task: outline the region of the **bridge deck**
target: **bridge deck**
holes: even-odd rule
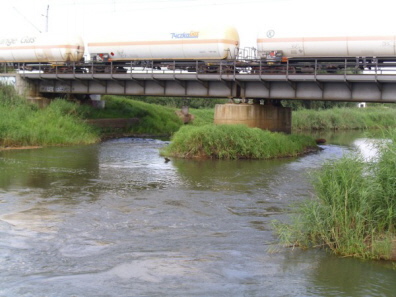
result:
[[[359,74],[318,74],[314,73],[306,74],[261,74],[239,73],[225,73],[203,74],[172,71],[143,71],[141,72],[96,74],[90,73],[70,73],[66,74],[56,73],[38,73],[20,72],[19,76],[23,79],[34,83],[40,93],[104,94],[185,97],[247,98],[270,99],[289,99],[370,102],[396,102],[396,74],[369,73]]]

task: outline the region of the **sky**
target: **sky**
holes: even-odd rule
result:
[[[236,27],[239,32],[242,47],[255,47],[256,39],[258,34],[272,30],[276,31],[276,36],[324,36],[396,34],[395,16],[396,4],[393,0],[378,0],[374,1],[358,0],[33,0],[1,0],[0,36],[15,36],[46,31],[47,14],[48,16],[48,31],[61,34],[65,32],[72,34],[79,34],[85,39],[94,34],[113,34],[118,31],[123,33],[134,30],[148,31],[164,29],[168,27],[186,30],[193,25],[200,26],[225,24]]]

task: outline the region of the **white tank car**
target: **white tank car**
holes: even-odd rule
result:
[[[44,33],[40,33],[42,34],[5,37],[0,37],[0,62],[13,62],[48,63],[80,61],[84,54],[84,41],[78,36]]]
[[[258,35],[257,42],[257,50],[258,54],[261,58],[265,58],[269,54],[275,52],[282,52],[283,57],[289,58],[304,57],[392,57],[396,57],[395,39],[395,35],[350,35],[348,36],[340,34],[331,36],[327,34],[312,36],[295,36],[283,34],[279,34],[276,30],[268,30],[263,33]]]
[[[119,34],[102,34],[97,37],[90,38],[87,43],[87,47],[91,60],[102,61],[154,60],[200,60],[231,59],[236,57],[238,53],[239,37],[237,30],[232,27],[226,27],[224,28],[220,27],[203,28],[181,29],[162,31],[163,32],[154,31],[148,32],[135,30],[127,33]]]

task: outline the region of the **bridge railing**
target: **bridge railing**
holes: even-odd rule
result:
[[[310,74],[319,75],[323,74],[330,75],[341,75],[357,74],[361,75],[370,74],[380,75],[387,74],[396,74],[396,59],[388,59],[384,61],[377,59],[362,59],[346,59],[328,60],[324,61],[319,59],[312,60],[298,60],[300,61],[288,60],[287,63],[275,65],[262,60],[254,59],[232,60],[225,60],[206,62],[197,61],[193,62],[188,62],[172,61],[158,66],[158,61],[150,61],[142,65],[136,65],[136,61],[129,61],[121,63],[111,62],[107,64],[102,64],[93,62],[87,63],[55,63],[51,64],[41,63],[0,63],[0,73],[10,73],[15,72],[24,73],[77,74],[96,74],[145,73],[160,74],[171,73],[175,74],[180,73],[209,74],[224,75],[248,74],[273,75],[299,75]]]

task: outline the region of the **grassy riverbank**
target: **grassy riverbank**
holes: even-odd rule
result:
[[[183,124],[181,120],[175,113],[176,108],[151,104],[135,100],[126,97],[106,95],[102,97],[106,104],[105,109],[97,109],[87,106],[79,106],[85,119],[123,118],[135,118],[139,119],[139,123],[131,126],[124,130],[123,132],[127,134],[147,134],[155,136],[158,135],[170,135],[178,130]],[[101,131],[104,132],[113,132],[111,131]]]
[[[164,156],[188,158],[235,159],[265,159],[295,156],[317,148],[315,141],[312,137],[297,135],[287,135],[280,133],[274,133],[256,128],[249,128],[243,125],[216,125],[210,124],[201,126],[186,126],[181,128],[178,132],[173,135],[171,143],[162,153]]]
[[[132,100],[126,98],[114,96],[105,96],[106,108],[102,110],[64,100],[53,100],[49,106],[43,109],[39,109],[36,105],[28,103],[25,99],[17,95],[12,87],[0,86],[0,147],[50,146],[59,145],[89,144],[97,142],[101,139],[121,135],[154,135],[169,136],[180,128],[184,124],[175,113],[175,108],[165,107]],[[85,119],[138,118],[140,123],[126,128],[118,129],[96,128],[86,123]]]
[[[293,131],[310,130],[340,130],[363,129],[376,129],[382,127],[396,127],[396,109],[387,107],[382,106],[378,107],[358,108],[337,108],[321,110],[307,110],[309,109],[293,111],[292,118],[292,123]]]
[[[14,88],[2,86],[0,90],[0,147],[33,146],[67,145],[76,144],[87,144],[97,142],[99,138],[97,131],[93,128],[83,123],[80,118],[75,104],[61,100],[55,100],[48,108],[40,109],[35,105],[27,103],[25,99],[15,94]]]
[[[396,132],[394,129],[387,137],[392,141],[384,142],[379,146],[380,154],[378,160],[367,161],[355,156],[348,156],[336,161],[325,164],[315,175],[313,183],[316,194],[314,198],[305,202],[295,210],[296,215],[292,217],[292,224],[284,224],[277,222],[275,225],[282,242],[288,246],[313,247],[322,247],[330,249],[333,253],[344,256],[352,256],[361,258],[380,259],[396,259]]]

